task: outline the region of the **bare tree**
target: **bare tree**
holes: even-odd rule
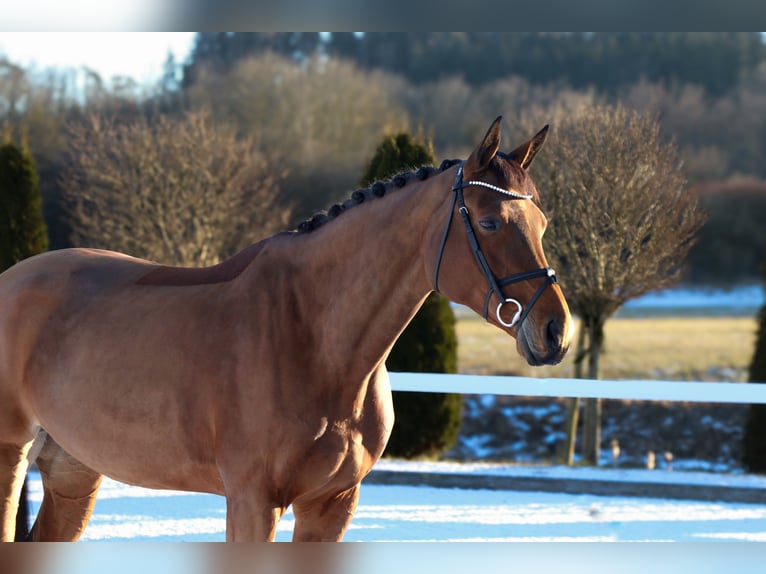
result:
[[[290,210],[279,202],[279,184],[282,174],[271,169],[262,155],[254,151],[251,140],[238,140],[234,128],[228,125],[212,125],[205,113],[195,112],[178,119],[163,117],[152,120],[142,117],[129,123],[119,124],[94,117],[69,129],[69,164],[63,179],[63,188],[70,210],[75,243],[79,245],[107,248],[166,263],[182,265],[211,265],[243,246],[284,227]]]
[[[668,286],[678,278],[686,255],[704,219],[693,194],[689,193],[675,146],[662,140],[657,120],[620,107],[589,105],[562,115],[552,131],[549,153],[540,155],[535,174],[551,223],[545,238],[546,250],[559,273],[570,305],[581,322],[575,362],[576,376],[583,376],[583,363],[587,358],[587,378],[598,378],[599,358],[604,347],[604,323],[627,301],[652,290]],[[600,402],[590,398],[586,409],[584,459],[597,465],[600,443]],[[579,401],[575,398],[570,410],[571,441],[568,446],[567,459],[571,464]]]
[[[0,57],[0,117],[10,119],[12,121],[22,114],[25,102],[25,97],[29,90],[29,82],[25,72],[21,67],[12,63],[4,57]]]
[[[397,94],[405,85],[401,78],[380,72],[364,71],[349,62],[332,58],[312,57],[300,63],[271,52],[242,59],[228,72],[222,74],[212,70],[200,69],[196,83],[187,93],[191,106],[209,108],[216,117],[235,123],[241,134],[252,136],[258,149],[265,150],[289,169],[287,194],[296,201],[304,214],[325,207],[357,183],[355,174],[361,173],[382,134],[407,128],[406,115],[397,102]]]

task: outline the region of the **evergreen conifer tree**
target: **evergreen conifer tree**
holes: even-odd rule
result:
[[[408,458],[421,457],[435,458],[453,446],[460,430],[462,411],[462,400],[459,394],[394,392],[395,423],[385,455]],[[447,299],[433,292],[429,297],[395,344],[387,361],[387,367],[390,371],[453,373],[457,372],[457,343],[454,314]],[[435,162],[429,145],[420,142],[407,133],[385,137],[377,149],[362,180],[362,186],[391,177],[403,171]]]
[[[28,152],[11,143],[0,144],[0,273],[25,258],[46,251],[48,247],[47,229],[42,214],[42,200],[39,192],[37,175],[33,159]]]
[[[766,405],[760,404],[750,405],[744,431],[743,442],[743,465],[748,471],[758,473],[766,473]],[[759,325],[754,353],[749,372],[749,382],[754,383],[766,383],[766,303],[759,312]],[[763,278],[766,283],[766,265],[762,265]]]

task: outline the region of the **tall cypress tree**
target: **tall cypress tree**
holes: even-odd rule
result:
[[[749,472],[766,473],[766,405],[760,404],[750,405],[744,431],[743,442],[743,465]],[[766,383],[766,303],[761,309],[759,315],[759,325],[755,349],[749,371],[749,383]],[[766,284],[766,263],[762,268],[763,279]]]
[[[39,191],[37,174],[33,160],[29,152],[10,143],[0,144],[0,273],[25,258],[47,250],[48,246],[47,228],[42,215],[42,202]],[[27,499],[27,483],[25,478],[18,510],[16,525],[16,540],[26,539],[29,526],[29,507]]]
[[[459,394],[393,392],[395,423],[385,454],[404,458],[422,457],[435,458],[453,446],[460,430],[462,411],[462,400]],[[457,372],[457,343],[454,314],[447,299],[433,292],[429,297],[397,341],[387,361],[387,368],[392,371],[453,373]],[[385,179],[403,171],[435,162],[429,145],[419,142],[407,132],[385,137],[377,149],[362,180],[362,185],[368,185],[377,180]]]
[[[48,247],[47,229],[42,214],[42,200],[39,192],[38,179],[34,162],[28,151],[22,149],[11,143],[0,144],[0,273],[25,258],[46,251]]]

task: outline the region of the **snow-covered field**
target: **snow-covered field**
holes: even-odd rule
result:
[[[220,496],[147,490],[105,480],[90,524],[83,539],[100,543],[72,545],[17,545],[5,554],[0,546],[0,574],[246,574],[264,572],[270,574],[419,574],[435,572],[442,574],[506,573],[630,574],[661,573],[683,574],[762,573],[766,557],[766,502],[756,503],[729,503],[530,491],[486,490],[362,484],[360,506],[344,540],[367,542],[363,544],[289,546],[248,545],[232,547],[204,544],[171,544],[175,542],[223,541],[226,505]],[[473,474],[487,476],[547,477],[556,480],[610,480],[629,482],[688,484],[690,489],[706,485],[766,490],[766,477],[659,471],[514,467],[482,463],[452,464],[381,461],[380,468],[387,472],[423,473],[424,477],[439,474]],[[288,511],[278,530],[277,541],[289,541],[294,519]],[[35,512],[41,501],[39,475],[31,475],[30,488]]]
[[[496,490],[475,490],[421,486],[364,484],[357,513],[345,537],[345,541],[482,541],[501,542],[724,541],[747,541],[766,542],[766,503],[727,503],[703,501]],[[99,493],[97,505],[84,539],[94,541],[220,541],[224,539],[225,505],[223,498],[211,495],[141,489],[106,479]],[[611,480],[723,485],[733,488],[766,488],[766,477],[654,471],[619,471],[586,469],[502,467],[487,465],[433,464],[381,461],[381,469],[390,471],[487,474],[548,477],[557,479],[596,480],[609,476]],[[277,541],[288,541],[292,535],[293,517],[289,511],[278,527]],[[31,475],[30,496],[35,513],[43,497],[38,475]]]
[[[650,292],[640,297],[630,300],[623,305],[617,315],[641,316],[658,314],[662,315],[673,314],[728,315],[755,315],[760,307],[766,303],[766,293],[762,284],[735,286],[729,289],[694,287],[679,287]],[[456,304],[453,307],[458,314],[469,314],[474,313],[466,308]]]
[[[762,306],[766,300],[766,295],[761,285],[738,286],[731,289],[679,288],[650,292],[625,304],[626,309],[656,309],[661,308],[678,310],[691,308],[712,310],[720,309],[728,313],[737,309],[756,309]]]

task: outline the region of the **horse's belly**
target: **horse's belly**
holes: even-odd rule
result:
[[[119,459],[112,462],[107,471],[99,471],[105,475],[124,483],[147,488],[169,490],[179,490],[193,492],[200,492],[223,495],[224,491],[223,485],[216,466],[209,464],[186,464],[182,461],[174,461],[170,460],[158,461],[157,465],[148,465],[139,467],[127,464],[127,459]],[[167,465],[173,465],[171,470]]]
[[[113,479],[130,484],[150,488],[182,490],[222,494],[223,489],[220,477],[211,451],[208,456],[199,456],[199,447],[191,444],[193,434],[184,440],[158,429],[156,434],[150,434],[149,429],[139,426],[120,426],[118,438],[113,429],[94,425],[86,431],[73,425],[68,421],[56,417],[44,427],[64,449],[87,466]]]
[[[108,389],[78,381],[38,382],[34,387],[35,403],[40,425],[70,454],[94,470],[119,481],[151,488],[161,488],[219,493],[223,490],[215,461],[213,428],[209,405],[207,409],[197,402],[180,397],[177,392],[164,391],[159,381],[152,391],[149,386],[115,379]]]

